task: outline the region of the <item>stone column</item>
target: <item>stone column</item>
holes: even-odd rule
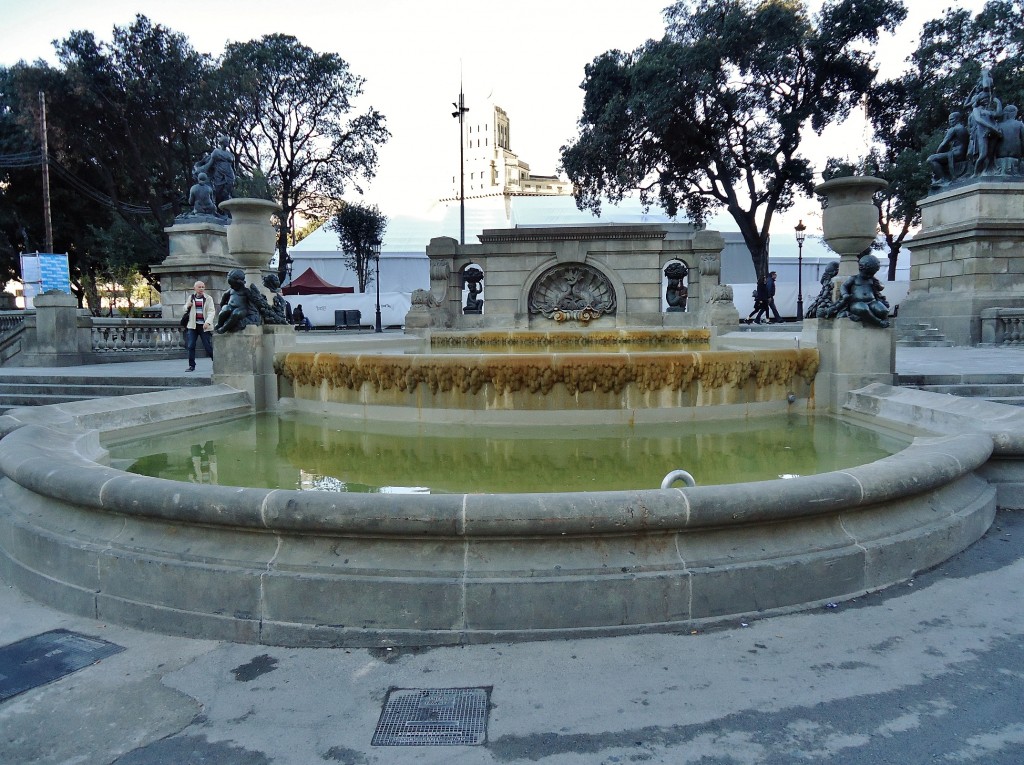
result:
[[[37,296],[34,301],[35,313],[35,335],[32,347],[26,354],[24,366],[70,366],[85,363],[90,351],[89,320],[87,313],[83,311],[84,332],[79,332],[79,310],[74,296],[61,292],[49,292]]]
[[[289,325],[249,325],[237,331],[214,335],[213,382],[248,392],[256,412],[276,409],[278,398],[278,383],[273,364],[278,345],[284,347],[294,343],[295,330]],[[273,254],[277,234],[270,222],[270,214],[279,209],[277,204],[268,200],[240,198],[227,200],[221,204],[222,209],[231,211],[232,221],[226,231],[228,250],[233,261],[232,268],[242,267],[245,272],[247,285],[255,284],[264,294],[268,294],[262,283],[262,276]]]
[[[225,225],[210,221],[177,223],[165,229],[169,239],[169,256],[160,264],[152,268],[153,273],[160,275],[161,291],[162,317],[166,319],[180,318],[186,298],[192,292],[195,281],[203,281],[215,305],[219,303],[221,294],[226,290],[226,273],[239,265],[228,255]]]
[[[907,328],[922,322],[935,327],[948,339],[958,346],[976,345],[982,342],[982,312],[995,308],[1024,308],[1024,181],[988,177],[983,180],[934,193],[919,202],[922,212],[922,229],[909,244],[912,254],[910,293],[899,307],[898,326]]]
[[[453,321],[453,317],[461,314],[461,289],[458,278],[452,278],[454,258],[458,250],[458,242],[451,237],[435,237],[430,240],[426,252],[429,259],[430,290],[417,290],[413,296],[413,305],[405,320],[406,331],[419,333],[425,330],[451,328]]]
[[[249,394],[255,412],[277,409],[278,399],[278,378],[273,366],[275,354],[285,352],[294,347],[295,331],[290,325],[250,325],[238,331],[214,335],[213,383],[226,385]]]
[[[845,403],[849,392],[873,383],[893,384],[895,369],[894,329],[873,327],[845,318],[831,320],[817,320],[817,345],[819,353],[819,368],[815,381],[815,408],[839,412]]]
[[[849,392],[872,383],[893,384],[895,369],[895,338],[893,329],[868,326],[845,317],[807,322],[811,326],[816,325],[816,340],[821,362],[815,382],[815,407],[836,412],[841,410]],[[875,177],[855,176],[832,179],[817,186],[814,191],[828,199],[822,222],[825,241],[840,255],[840,269],[835,284],[858,272],[858,258],[872,243],[877,231],[877,210],[871,200],[874,193],[887,187],[887,181]]]
[[[738,328],[739,323],[739,315],[734,303],[734,297],[731,286],[721,284],[721,254],[725,245],[724,239],[719,232],[704,230],[694,234],[692,241],[694,255],[699,264],[699,275],[696,299],[699,319],[705,326],[718,328],[719,334]]]

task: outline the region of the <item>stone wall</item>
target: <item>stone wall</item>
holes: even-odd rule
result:
[[[899,324],[906,328],[920,321],[934,326],[956,345],[976,345],[982,341],[981,312],[993,308],[1024,308],[1024,181],[991,178],[945,190],[922,200],[922,230],[909,244],[912,254],[910,293],[900,307]]]
[[[719,286],[719,260],[725,242],[716,231],[696,231],[688,224],[561,227],[487,230],[480,235],[478,244],[460,246],[454,239],[443,237],[432,239],[426,251],[431,263],[431,295],[421,297],[406,325],[411,329],[433,328],[474,329],[498,327],[535,330],[542,329],[619,326],[648,327],[675,326],[692,327],[711,326],[713,321],[729,326],[738,324],[738,313]],[[584,277],[595,282],[580,288],[597,292],[598,317],[571,315],[554,319],[537,311],[531,304],[537,289],[560,266],[578,268]],[[683,261],[689,269],[687,311],[675,313],[663,312],[664,267],[673,260]],[[473,263],[483,269],[484,301],[482,313],[469,315],[463,311],[462,271]],[[614,309],[601,308],[614,300]]]

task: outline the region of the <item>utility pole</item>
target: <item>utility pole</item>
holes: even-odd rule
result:
[[[45,239],[46,253],[54,253],[52,226],[48,162],[48,144],[46,120],[46,109],[45,92],[39,91],[40,111],[40,127],[42,154],[43,211],[44,215]]]
[[[460,244],[465,246],[465,206],[464,183],[464,157],[465,135],[463,128],[464,122],[464,116],[469,110],[464,104],[464,95],[461,80],[459,98],[458,103],[452,102],[456,110],[452,114],[453,118],[457,118],[459,122],[460,132],[460,167],[459,171],[460,183]]]

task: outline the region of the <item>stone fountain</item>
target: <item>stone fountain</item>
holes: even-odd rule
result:
[[[849,598],[903,580],[950,557],[985,533],[995,513],[997,485],[1020,489],[1018,461],[1024,453],[1024,414],[995,404],[975,407],[968,423],[938,405],[945,397],[914,391],[907,400],[882,384],[857,392],[858,411],[884,410],[890,427],[913,427],[926,406],[931,434],[885,460],[831,473],[755,483],[574,493],[405,495],[311,492],[188,484],[124,473],[110,465],[104,441],[237,413],[254,406],[338,407],[408,423],[428,412],[498,412],[515,421],[550,421],[555,414],[583,410],[633,419],[725,412],[734,417],[811,406],[820,387],[839,397],[857,374],[880,374],[888,332],[840,320],[818,328],[822,361],[809,349],[725,354],[687,350],[596,353],[597,361],[578,361],[579,353],[499,354],[490,361],[473,352],[449,361],[415,353],[387,354],[388,344],[424,351],[428,340],[418,336],[313,342],[297,354],[294,337],[272,327],[250,326],[228,338],[243,351],[216,354],[222,381],[250,378],[251,386],[218,384],[206,389],[16,410],[0,418],[0,571],[7,580],[41,601],[74,613],[179,635],[281,645],[424,645],[579,637],[693,629]],[[716,325],[700,326],[725,303],[726,285],[691,284],[688,303],[698,299],[701,311],[659,314],[664,238],[643,237],[651,279],[624,279],[607,238],[599,255],[563,232],[558,243],[519,233],[529,263],[524,280],[481,251],[459,254],[448,242],[432,243],[432,290],[421,297],[418,330],[445,343],[467,342],[464,322],[487,324],[507,313],[513,320],[512,340],[555,342],[596,332],[639,338],[673,332],[699,343],[712,340]],[[481,314],[456,314],[462,299],[447,277],[462,265],[459,255],[484,266],[488,293]],[[576,285],[604,296],[599,315],[555,298]],[[995,449],[1003,468],[992,482],[980,476]],[[622,306],[642,325],[620,327]],[[585,318],[590,330],[565,330]],[[573,263],[588,265],[587,274],[572,273]],[[864,355],[878,341],[878,357]]]

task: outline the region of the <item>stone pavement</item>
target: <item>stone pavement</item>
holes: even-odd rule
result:
[[[103,638],[127,649],[52,683],[0,702],[0,764],[67,763],[134,765],[264,765],[451,763],[541,763],[545,765],[608,765],[618,763],[733,765],[815,762],[860,765],[950,762],[1019,765],[1024,759],[1024,513],[1001,512],[987,535],[970,549],[912,581],[838,605],[726,626],[709,632],[425,649],[292,649],[166,637],[63,614],[34,602],[0,580],[0,646],[59,627]],[[482,746],[372,746],[371,740],[389,688],[490,688],[487,739]],[[899,374],[1024,373],[1024,349],[912,348],[896,352]]]

